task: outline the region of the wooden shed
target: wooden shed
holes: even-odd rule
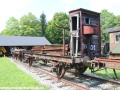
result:
[[[38,37],[24,36],[0,36],[0,56],[6,55],[10,55],[13,49],[18,48],[30,49],[34,46],[48,45],[52,44],[44,37]]]
[[[120,42],[120,27],[113,27],[115,28],[110,28],[105,30],[104,33],[109,33],[110,43],[110,52],[119,53],[120,51],[119,46],[118,46]]]

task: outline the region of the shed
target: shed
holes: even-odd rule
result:
[[[115,28],[111,28],[104,30],[104,33],[109,33],[110,41],[110,52],[115,54],[116,52],[117,54],[120,53],[119,46],[120,48],[119,44],[120,46],[120,27],[113,27]]]
[[[109,28],[104,30],[103,33],[111,33],[116,32],[120,32],[120,25],[119,27]]]
[[[0,55],[6,54],[10,54],[11,47],[12,48],[16,48],[14,47],[21,48],[31,49],[31,47],[36,46],[46,45],[50,45],[51,43],[44,37],[39,37],[25,36],[0,36]]]

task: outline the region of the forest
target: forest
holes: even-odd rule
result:
[[[42,14],[41,13],[39,18],[38,18],[33,14],[30,12],[26,15],[23,15],[19,20],[14,17],[11,17],[7,20],[5,28],[0,34],[2,36],[32,36],[45,37],[53,44],[62,44],[62,37],[63,29],[61,28],[59,28],[55,26],[55,21],[58,25],[62,26],[69,27],[69,15],[65,14],[67,13],[61,12],[56,12],[53,17],[50,21],[47,21],[47,20],[46,16],[44,12]],[[104,43],[109,41],[109,38],[108,33],[102,33],[105,29],[109,28],[116,27],[120,26],[120,15],[115,15],[111,12],[109,12],[109,11],[105,9],[100,12],[101,14],[100,13],[101,27],[101,42]],[[65,30],[66,38],[65,37],[66,43],[69,41],[69,29],[67,30]]]

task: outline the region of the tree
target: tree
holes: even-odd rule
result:
[[[62,12],[58,12],[60,13],[55,13],[52,20],[49,22],[48,23],[46,30],[46,34],[45,35],[46,37],[51,43],[56,44],[62,44],[63,40],[62,42],[63,38],[63,29],[61,28],[56,27],[55,24],[56,23],[60,26],[64,26],[69,27],[69,18],[67,14]],[[68,42],[69,35],[69,31],[66,30],[65,33],[66,31],[66,36],[65,34],[66,38],[66,42]]]
[[[100,19],[101,21],[101,31],[102,33],[105,29],[114,27],[115,25],[115,21],[116,17],[113,13],[109,12],[105,9],[101,11]],[[101,39],[103,43],[109,41],[109,36],[107,32],[106,34],[102,34],[101,37]]]
[[[1,34],[4,35],[9,35],[14,36],[19,35],[19,22],[16,18],[12,17],[10,17],[9,20],[7,20],[5,29],[3,30]]]
[[[120,15],[119,15],[117,16],[116,17],[116,18],[114,22],[116,27],[120,26]]]
[[[40,22],[39,21],[36,17],[36,15],[35,17],[32,13],[28,13],[28,15],[24,15],[24,16],[20,18],[20,36],[41,36]]]
[[[28,15],[25,15],[20,18],[20,21],[19,21],[13,17],[12,17],[6,22],[6,26],[4,30],[3,30],[1,34],[3,35],[16,36],[41,36],[41,33],[40,22],[36,17],[36,16],[31,13],[28,13]]]
[[[41,28],[41,36],[45,36],[45,33],[47,24],[46,19],[46,14],[45,16],[44,11],[40,16],[40,20],[41,24],[40,22],[41,26],[40,24]]]

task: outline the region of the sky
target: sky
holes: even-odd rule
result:
[[[28,14],[30,11],[33,14],[39,19],[40,16],[43,11],[46,15],[46,17],[47,21],[52,20],[53,15],[57,12],[64,12],[68,14],[68,12],[75,9],[82,8],[98,12],[101,12],[101,10],[106,9],[110,12],[114,13],[116,15],[120,15],[120,0],[0,0],[0,32],[5,28],[6,22],[10,17],[14,17],[19,20],[21,16]]]

